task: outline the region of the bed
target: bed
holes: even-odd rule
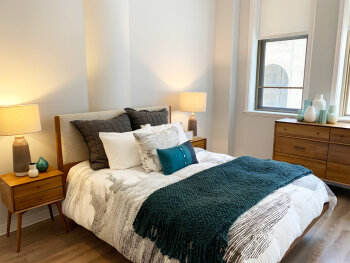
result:
[[[180,181],[200,171],[231,161],[234,157],[222,154],[214,153],[197,148],[195,150],[199,163],[185,167],[169,176],[165,176],[159,172],[145,173],[140,166],[123,170],[117,170],[103,169],[95,172],[89,167],[88,156],[88,150],[79,132],[69,122],[74,120],[108,119],[123,113],[123,109],[110,111],[90,113],[60,115],[55,117],[58,165],[67,177],[67,185],[63,207],[63,211],[66,216],[78,224],[91,231],[98,237],[114,247],[129,260],[136,263],[143,262],[179,262],[163,255],[150,239],[141,237],[134,232],[133,223],[139,209],[148,196],[156,190]],[[293,182],[269,195],[239,217],[230,228],[228,236],[228,245],[223,259],[227,262],[279,262],[317,221],[325,213],[331,213],[336,203],[336,197],[322,181],[313,175],[308,175]],[[169,113],[168,121],[171,122],[171,110],[169,106],[137,108],[152,110],[167,108]]]

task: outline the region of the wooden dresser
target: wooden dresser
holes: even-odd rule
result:
[[[312,170],[316,176],[326,181],[332,182],[345,185],[350,186],[350,123],[324,124],[299,122],[295,119],[282,119],[275,122],[274,148],[273,159],[276,160],[302,165]]]

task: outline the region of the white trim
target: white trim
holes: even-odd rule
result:
[[[308,99],[310,83],[311,69],[312,58],[313,50],[313,43],[315,27],[316,13],[317,4],[317,0],[313,0],[311,4],[311,9],[309,28],[306,58],[304,76],[303,100]]]
[[[248,115],[257,116],[277,118],[279,118],[294,117],[294,119],[297,115],[298,114],[290,113],[276,112],[264,111],[251,110],[247,111],[244,111],[243,113]]]
[[[298,115],[295,113],[278,112],[270,111],[261,111],[253,110],[251,111],[244,111],[243,113],[248,115],[257,116],[267,117],[276,118],[285,118],[290,117],[294,118]]]
[[[339,11],[339,15],[337,35],[335,55],[334,60],[334,64],[332,80],[332,86],[330,104],[336,105],[340,105],[341,99],[341,94],[343,74],[345,58],[348,27],[349,17],[349,0],[340,0]],[[338,108],[339,111],[339,107]]]
[[[260,6],[260,0],[250,0],[249,28],[248,51],[247,75],[246,86],[246,91],[245,110],[250,111],[254,110],[255,100],[256,75],[257,63],[258,38],[259,34]]]
[[[277,38],[291,37],[298,36],[309,35],[309,31],[301,31],[297,32],[282,34],[278,34],[272,35],[260,36],[259,39],[260,40],[277,39],[275,38],[279,39]]]
[[[257,59],[257,53],[259,36],[260,10],[260,0],[250,0],[249,30],[248,41],[247,77],[246,82],[245,112],[255,112],[255,103],[256,81]],[[308,35],[308,39],[306,60],[305,67],[304,80],[303,99],[308,98],[310,81],[311,67],[313,48],[314,29],[315,25],[316,14],[317,0],[312,0],[311,6],[310,23],[310,30],[307,32],[296,32],[295,35]],[[276,35],[270,37],[272,38],[276,38],[292,36],[292,34],[285,34],[283,35]]]

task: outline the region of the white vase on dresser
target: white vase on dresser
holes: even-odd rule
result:
[[[315,122],[317,118],[316,114],[316,110],[314,106],[308,106],[308,107],[305,112],[304,117],[304,121],[307,122],[311,122],[309,123]]]
[[[318,119],[319,114],[321,110],[326,110],[326,101],[324,99],[323,94],[317,94],[313,101],[312,102],[312,106],[314,106],[316,111],[316,119]]]

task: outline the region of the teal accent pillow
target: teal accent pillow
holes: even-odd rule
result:
[[[192,144],[188,141],[182,144],[171,148],[165,149],[157,149],[157,153],[164,173],[165,175],[169,175],[189,165],[193,164],[198,163]]]

